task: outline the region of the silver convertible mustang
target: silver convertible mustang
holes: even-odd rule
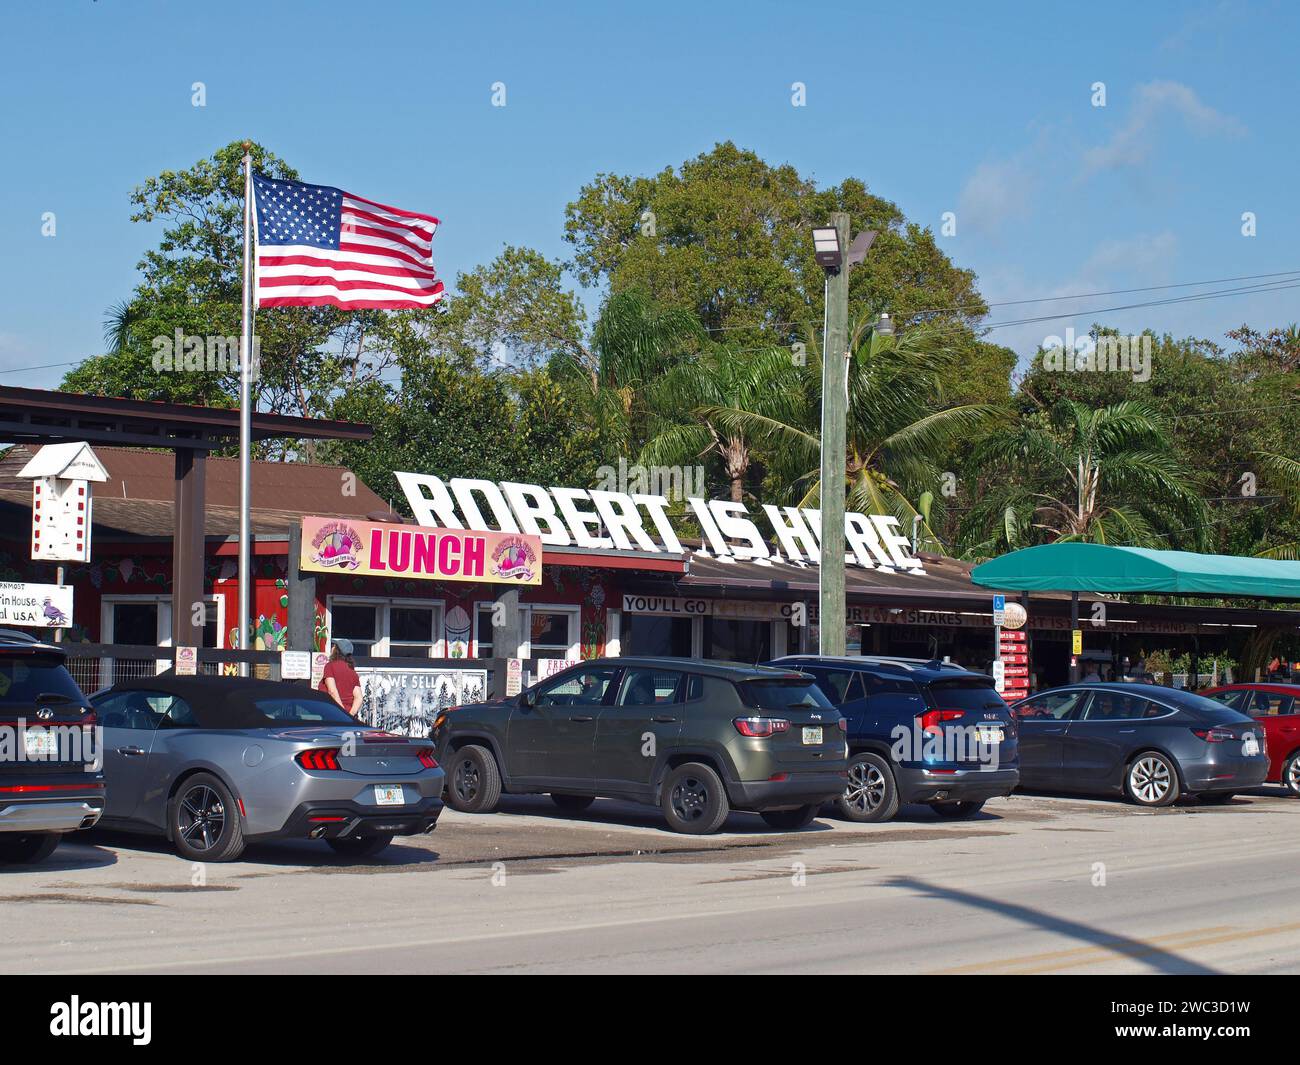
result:
[[[232,861],[252,842],[288,838],[323,839],[343,856],[373,856],[395,837],[433,831],[442,808],[444,773],[435,760],[431,743],[367,729],[320,692],[296,684],[237,678],[164,676],[121,683],[90,697],[103,730],[106,809],[100,825],[126,831],[165,835],[183,857],[196,861]]]

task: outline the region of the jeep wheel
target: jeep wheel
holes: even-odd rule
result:
[[[878,754],[862,752],[851,757],[848,769],[848,780],[844,792],[836,801],[836,809],[841,816],[848,820],[860,823],[889,821],[896,814],[899,803],[896,783],[891,769],[886,759]]]
[[[669,825],[674,831],[692,834],[708,834],[716,831],[725,821],[730,811],[729,802],[721,780],[716,772],[708,766],[700,763],[685,763],[669,772],[663,783],[661,806]]]
[[[791,809],[761,811],[760,816],[769,826],[782,831],[792,831],[800,829],[811,823],[815,818],[819,809],[819,804],[811,804]]]
[[[494,755],[487,748],[476,745],[466,745],[452,754],[447,769],[447,804],[457,811],[472,813],[490,813],[496,810],[501,792],[501,778]]]

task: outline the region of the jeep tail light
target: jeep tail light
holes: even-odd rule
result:
[[[337,759],[340,749],[336,748],[308,749],[298,753],[294,758],[303,768],[313,770],[329,770],[336,771],[340,769]]]
[[[421,748],[418,754],[419,761],[424,768],[431,769],[435,769],[439,767],[431,748]]]
[[[964,712],[959,710],[953,710],[931,709],[917,716],[922,732],[938,735],[942,734],[941,723],[960,719],[964,716]]]
[[[745,737],[765,738],[788,731],[791,723],[785,719],[754,716],[746,717],[736,718],[733,723],[738,732]]]
[[[1239,738],[1229,729],[1220,727],[1210,727],[1212,728],[1190,730],[1199,738],[1208,743],[1230,742]]]
[[[838,722],[838,726],[841,732],[847,733],[848,727],[847,719],[841,716]]]

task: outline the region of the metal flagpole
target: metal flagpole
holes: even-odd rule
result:
[[[249,624],[251,587],[250,541],[251,471],[251,424],[252,410],[251,387],[254,314],[253,309],[253,267],[252,228],[253,197],[251,143],[245,141],[243,161],[245,182],[244,197],[244,239],[242,317],[240,356],[240,495],[238,585],[238,650],[250,650]],[[242,662],[239,669],[241,675],[248,675],[248,663]]]

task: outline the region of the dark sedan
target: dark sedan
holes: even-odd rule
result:
[[[1120,683],[1085,683],[1049,690],[1014,704],[1013,713],[1020,723],[1020,778],[1023,788],[1071,793],[1121,793],[1139,805],[1155,807],[1171,804],[1181,796],[1194,795],[1209,801],[1227,801],[1235,792],[1263,784],[1270,765],[1263,730],[1249,718],[1214,701],[1192,693],[1152,685]]]

